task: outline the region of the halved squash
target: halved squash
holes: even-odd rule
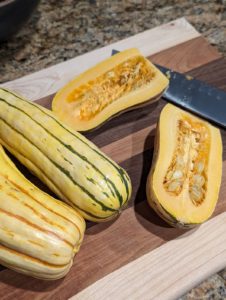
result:
[[[221,182],[222,170],[222,144],[220,130],[211,125],[207,122],[168,103],[162,111],[160,117],[156,137],[155,150],[152,167],[147,182],[147,195],[148,201],[152,208],[165,220],[173,226],[186,227],[191,227],[207,220],[213,213],[218,197]]]
[[[86,131],[94,128],[101,124],[113,116],[126,110],[134,108],[148,101],[152,101],[157,100],[168,86],[168,79],[148,60],[136,49],[130,49],[119,53],[100,63],[78,76],[61,89],[54,97],[52,105],[52,110],[61,120],[74,129],[78,131]]]

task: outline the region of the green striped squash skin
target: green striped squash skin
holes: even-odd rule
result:
[[[23,164],[45,183],[51,190],[63,200],[80,212],[83,217],[89,220],[99,222],[108,220],[116,216],[127,203],[131,195],[131,182],[127,173],[119,166],[104,154],[92,143],[79,133],[72,130],[65,125],[54,116],[52,112],[37,104],[26,100],[20,96],[4,89],[0,89],[0,142]]]

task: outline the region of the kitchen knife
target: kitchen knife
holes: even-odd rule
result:
[[[226,128],[226,92],[223,91],[211,86],[188,75],[180,73],[159,65],[155,64],[156,67],[164,74],[168,77],[170,81],[169,86],[162,96],[162,98],[187,110],[205,119],[225,128]],[[116,54],[116,53],[120,51],[112,50],[112,55]]]

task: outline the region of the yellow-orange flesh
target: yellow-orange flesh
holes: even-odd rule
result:
[[[135,56],[119,64],[113,68],[93,79],[77,87],[68,95],[66,100],[69,102],[74,102],[74,109],[79,110],[79,118],[82,120],[89,120],[94,117],[106,107],[119,98],[125,96],[129,93],[143,87],[151,82],[155,76],[155,71],[144,57],[140,56]]]
[[[202,123],[192,120],[188,117],[184,117],[178,121],[177,142],[172,160],[169,166],[163,181],[163,184],[166,191],[172,195],[178,196],[183,189],[185,181],[189,180],[189,192],[190,200],[194,205],[198,206],[204,201],[208,183],[207,172],[208,160],[210,148],[210,136],[209,129]]]
[[[191,227],[206,221],[212,214],[216,205],[218,198],[222,174],[222,144],[220,130],[209,123],[171,104],[167,104],[163,109],[160,115],[157,131],[155,147],[155,153],[152,164],[152,168],[147,179],[147,198],[150,205],[162,218],[172,225],[185,228]]]
[[[72,128],[77,131],[87,131],[95,128],[101,125],[106,121],[128,110],[134,109],[141,105],[151,102],[157,101],[168,86],[169,81],[165,75],[160,72],[151,62],[142,55],[138,49],[132,48],[118,53],[102,61],[86,71],[77,76],[56,93],[52,102],[52,109],[59,119]]]

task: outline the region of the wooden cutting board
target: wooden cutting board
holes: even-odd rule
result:
[[[188,231],[172,228],[162,221],[147,205],[145,193],[146,178],[151,165],[154,141],[156,122],[165,103],[162,99],[159,102],[138,110],[126,113],[110,121],[100,128],[86,135],[106,153],[125,168],[131,177],[133,185],[133,195],[128,208],[116,220],[101,224],[87,223],[87,229],[84,242],[79,253],[75,258],[73,267],[68,275],[63,279],[51,282],[38,280],[21,275],[4,268],[0,273],[0,299],[66,299],[70,298],[86,300],[117,299],[174,299],[182,295],[207,277],[226,266],[226,132],[222,130],[222,137],[224,145],[223,177],[219,201],[212,219],[193,230]],[[172,68],[181,72],[186,72],[218,87],[226,90],[226,61],[186,20],[182,18],[170,23],[142,33],[130,38],[91,52],[71,60],[3,85],[20,93],[33,100],[37,101],[46,107],[50,107],[52,96],[61,86],[75,75],[79,73],[110,55],[112,49],[120,50],[131,47],[137,47],[154,62]]]

